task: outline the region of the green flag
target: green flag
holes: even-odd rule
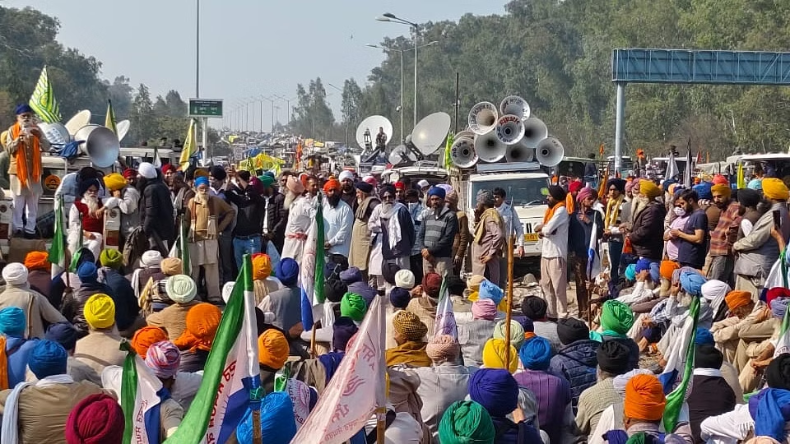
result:
[[[66,253],[65,255],[66,240],[64,232],[63,205],[64,207],[62,196],[59,196],[57,203],[57,207],[55,213],[55,217],[54,234],[48,256],[49,261],[53,266],[53,276],[65,269],[66,265]]]
[[[49,79],[48,74],[47,67],[44,66],[29,102],[30,107],[34,110],[41,120],[47,123],[55,123],[60,121],[61,117],[58,103],[54,96],[53,86]]]

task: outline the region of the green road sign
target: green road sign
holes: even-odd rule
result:
[[[189,108],[188,113],[189,117],[208,117],[223,118],[223,101],[215,99],[189,99]]]

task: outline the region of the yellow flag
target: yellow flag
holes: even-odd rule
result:
[[[190,119],[190,123],[187,136],[185,140],[184,144],[179,162],[180,166],[179,168],[184,172],[189,166],[189,159],[197,152],[196,131],[195,119]]]
[[[113,133],[117,134],[117,124],[112,105],[111,100],[108,99],[108,106],[106,114],[105,123],[105,127],[109,128]]]
[[[737,177],[737,189],[742,189],[746,188],[746,186],[743,167],[743,163],[742,162],[738,164]]]

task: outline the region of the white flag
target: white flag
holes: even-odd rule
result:
[[[433,336],[441,335],[444,334],[452,336],[457,343],[458,340],[458,330],[456,320],[454,314],[453,304],[446,284],[447,280],[445,276],[442,282],[438,304],[435,318]]]
[[[339,444],[348,440],[364,427],[378,404],[383,405],[386,399],[376,399],[383,398],[384,376],[385,369],[384,362],[383,336],[385,332],[383,307],[380,301],[381,297],[376,297],[353,342],[338,370],[304,424],[293,439],[291,444]]]

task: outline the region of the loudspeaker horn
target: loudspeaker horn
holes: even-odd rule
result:
[[[65,125],[70,135],[73,136],[83,127],[90,124],[91,114],[90,110],[81,110],[70,119]]]
[[[534,155],[535,151],[533,149],[526,147],[523,143],[518,143],[520,144],[508,145],[505,158],[507,163],[518,162],[532,162],[534,159]]]
[[[116,124],[117,134],[119,141],[122,141],[127,134],[130,128],[130,120],[126,119],[128,120],[123,120],[119,122]]]
[[[58,123],[39,123],[38,126],[48,141],[53,145],[63,146],[72,140],[71,135],[65,125]]]
[[[497,162],[504,158],[507,148],[507,146],[498,139],[494,131],[485,134],[476,136],[474,142],[474,148],[476,153],[480,160],[489,163]]]
[[[366,148],[365,139],[365,132],[368,131],[371,138],[370,142],[373,148],[375,148],[375,140],[380,128],[383,128],[385,134],[386,134],[388,143],[391,141],[393,133],[393,128],[391,122],[386,117],[379,115],[375,115],[365,118],[359,125],[356,132],[356,140],[360,148],[364,149]]]
[[[472,167],[478,162],[479,158],[475,151],[475,140],[471,137],[461,137],[456,139],[450,149],[450,154],[451,160],[456,167],[463,169]]]
[[[524,121],[525,132],[524,135],[524,141],[527,147],[532,148],[536,148],[540,142],[548,136],[548,130],[546,125],[541,120],[533,116]]]
[[[500,104],[500,114],[505,115],[512,114],[520,117],[522,121],[529,118],[531,112],[530,107],[526,100],[518,96],[512,95],[505,98]]]
[[[492,131],[495,127],[499,117],[496,106],[492,103],[488,102],[480,102],[472,108],[468,116],[468,123],[469,129],[477,135],[482,135]]]
[[[451,118],[449,114],[442,112],[438,112],[429,115],[421,120],[414,128],[411,134],[411,141],[416,148],[425,156],[433,154],[443,143],[449,130],[451,123]]]
[[[523,122],[519,116],[510,114],[500,117],[495,131],[498,139],[503,143],[507,145],[511,145],[519,142],[524,137],[525,129]]]
[[[80,149],[83,153],[89,156],[94,166],[101,168],[106,168],[112,166],[117,159],[120,153],[120,143],[116,134],[109,129],[100,125],[93,124],[84,126],[78,130],[74,136],[75,140],[83,142]]]
[[[536,157],[539,163],[545,166],[550,167],[558,165],[562,160],[564,156],[564,147],[555,137],[547,137],[541,141],[535,149]]]

